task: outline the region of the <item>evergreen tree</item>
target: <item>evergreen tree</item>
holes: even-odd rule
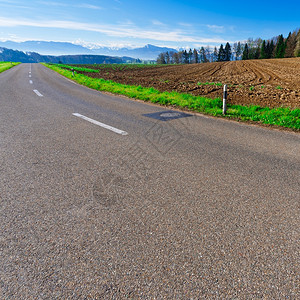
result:
[[[270,43],[268,40],[266,47],[266,59],[267,59],[271,58],[271,54]]]
[[[248,60],[249,58],[249,53],[248,44],[246,43],[244,48],[242,56],[242,60]]]
[[[225,56],[224,60],[226,61],[230,61],[231,60],[231,56],[232,52],[231,51],[231,47],[229,43],[227,42],[225,46]]]
[[[199,63],[199,57],[198,52],[195,48],[193,52],[194,59],[194,63],[197,63],[195,64]]]
[[[266,47],[266,42],[264,39],[261,46],[260,57],[261,59],[265,59],[267,58]]]
[[[260,47],[256,47],[254,57],[255,59],[259,59],[260,55]]]
[[[188,64],[189,62],[189,55],[187,51],[185,49],[182,54],[183,56],[183,62],[184,64]]]
[[[277,43],[275,50],[275,58],[283,58],[285,54],[285,46],[286,48],[284,40],[282,33],[281,35],[279,35]]]
[[[201,63],[206,63],[210,61],[208,59],[206,53],[207,52],[204,47],[201,47],[200,52],[199,59]]]
[[[223,46],[223,45],[222,43],[219,49],[218,56],[218,60],[219,62],[224,61],[225,61],[225,59],[226,55],[225,50]]]
[[[192,63],[193,52],[191,48],[188,53],[188,62],[189,64]]]
[[[274,51],[275,47],[273,39],[272,38],[270,45],[270,57],[268,58],[274,58]]]

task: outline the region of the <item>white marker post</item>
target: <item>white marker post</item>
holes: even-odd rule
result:
[[[74,77],[75,76],[73,67],[71,70],[72,72],[72,76]]]
[[[227,109],[227,102],[226,104],[227,100],[227,86],[225,83],[223,91],[223,113],[225,116]]]

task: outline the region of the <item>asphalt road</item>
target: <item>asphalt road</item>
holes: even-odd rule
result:
[[[300,135],[191,114],[182,118],[172,119],[175,115],[166,113],[169,109],[102,93],[80,86],[37,64],[22,64],[0,75],[0,299],[296,299],[300,299],[299,254],[300,150]],[[164,119],[156,119],[144,114],[164,113]],[[110,129],[107,125],[122,131],[118,133]],[[101,123],[92,123],[81,115]]]

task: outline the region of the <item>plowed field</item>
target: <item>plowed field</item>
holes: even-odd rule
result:
[[[251,104],[272,107],[284,106],[293,108],[300,107],[300,58],[293,58],[289,59],[282,59],[239,61],[184,65],[172,65],[140,68],[112,65],[103,67],[89,65],[86,67],[99,69],[99,73],[94,73],[80,72],[91,77],[101,78],[125,84],[134,85],[140,85],[146,87],[153,87],[161,91],[175,91],[199,95],[211,98],[222,97],[222,84],[228,84],[228,99],[231,104],[236,104],[247,105]]]

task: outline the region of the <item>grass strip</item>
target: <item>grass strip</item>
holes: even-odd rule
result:
[[[1,73],[21,63],[11,62],[0,62],[0,73]]]
[[[124,95],[128,97],[165,105],[175,106],[179,108],[183,108],[215,116],[220,116],[243,121],[250,121],[259,122],[264,124],[275,125],[292,129],[298,131],[300,130],[300,109],[293,109],[280,107],[271,109],[267,107],[254,106],[228,105],[227,114],[223,116],[222,111],[222,102],[221,98],[211,99],[184,93],[172,92],[161,92],[153,88],[138,86],[127,85],[118,83],[108,80],[92,78],[81,74],[77,74],[73,77],[72,72],[68,69],[62,69],[60,66],[51,64],[42,64],[47,67],[70,79],[75,81],[80,84],[96,90],[110,92],[116,94]]]
[[[82,67],[78,67],[70,65],[61,64],[57,64],[57,66],[63,69],[67,69],[77,71],[93,73],[99,73],[99,70],[88,68]]]

